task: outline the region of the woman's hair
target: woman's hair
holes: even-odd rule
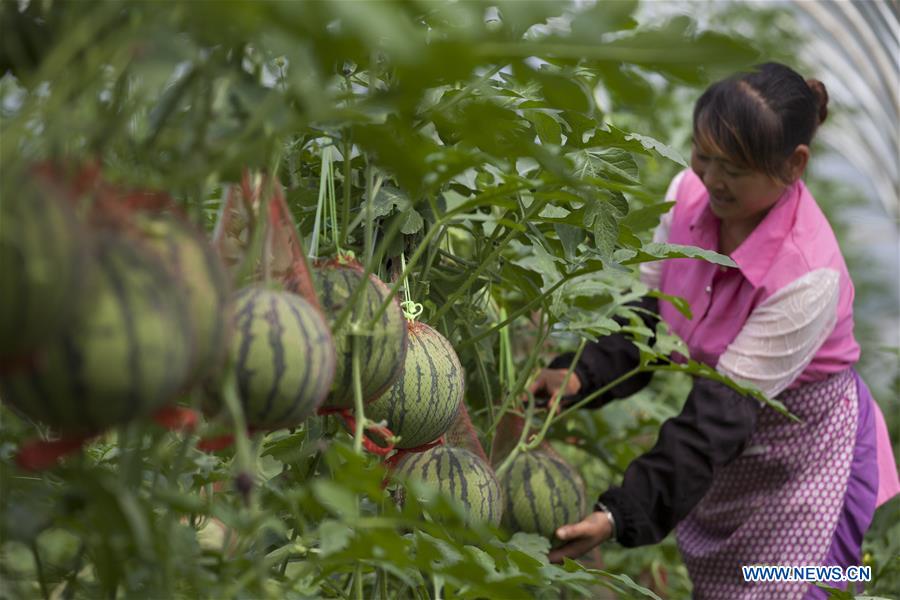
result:
[[[694,140],[701,147],[722,154],[737,165],[767,174],[777,180],[787,181],[786,160],[798,145],[810,143],[818,127],[827,117],[828,94],[823,83],[814,79],[806,80],[792,69],[779,63],[765,63],[746,73],[740,73],[711,85],[695,104],[693,119]]]

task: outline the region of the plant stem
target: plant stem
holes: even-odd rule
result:
[[[549,296],[565,283],[577,277],[603,270],[603,267],[593,267],[578,270],[565,275],[546,290],[533,298],[527,303],[512,313],[504,320],[460,343],[457,347],[459,349],[465,348],[479,341],[506,326],[516,319],[532,310],[535,306]]]
[[[364,263],[371,269],[371,263],[374,250],[372,242],[374,234],[374,214],[373,209],[374,199],[381,186],[383,179],[380,175],[377,181],[375,179],[375,171],[373,165],[367,165],[365,218],[364,241]]]
[[[542,319],[539,328],[540,332],[538,338],[533,346],[525,365],[520,371],[515,383],[506,395],[505,394],[501,403],[500,408],[488,431],[488,435],[492,438],[504,414],[510,411],[510,407],[524,388],[528,380],[531,376],[539,360],[543,353],[543,344],[549,334],[549,329],[546,322],[546,314],[541,314]]]
[[[267,229],[266,225],[269,197],[264,195],[259,199],[258,208],[258,213],[255,215],[250,198],[243,198],[243,189],[234,192],[241,195],[247,215],[251,218],[252,232],[244,258],[235,275],[235,282],[239,285],[243,285],[252,277],[261,254],[266,255]],[[251,181],[251,189],[256,188],[256,184]]]
[[[364,433],[365,424],[364,403],[361,380],[360,347],[361,343],[360,336],[357,332],[354,324],[350,330],[352,349],[351,367],[352,369],[352,379],[356,420],[356,429],[354,433],[354,449],[356,453],[362,453],[362,441]]]
[[[354,591],[356,600],[364,600],[363,589],[363,582],[362,563],[358,562],[355,568],[354,577]]]
[[[291,555],[287,552],[279,569],[280,576],[285,576],[287,566]],[[294,542],[295,542],[299,534],[299,530],[295,528],[292,533],[289,546],[293,549]]]
[[[488,191],[448,212],[437,220],[433,226],[426,233],[413,254],[408,260],[407,267],[404,271],[391,286],[389,293],[373,316],[371,323],[377,322],[390,304],[402,284],[402,280],[409,276],[410,271],[415,267],[431,241],[437,234],[442,225],[447,223],[456,216],[495,198],[504,196],[519,189],[523,189],[530,186],[533,182],[521,181],[513,184],[500,186],[492,190]],[[393,234],[391,237],[385,236],[381,244],[384,248],[393,238]],[[395,221],[396,230],[399,230],[399,221]],[[436,322],[439,318],[433,317],[431,321]]]
[[[250,442],[247,432],[247,426],[242,406],[238,396],[236,375],[233,369],[228,369],[224,379],[222,391],[226,408],[233,423],[237,466],[239,470],[250,473],[255,463],[252,457]]]
[[[389,593],[389,573],[386,569],[381,569],[379,577],[379,591],[381,600],[389,600],[388,591]]]
[[[48,590],[43,567],[43,563],[40,557],[36,541],[34,541],[30,544],[35,563],[35,566],[42,595],[45,600],[49,600],[49,592]]]
[[[495,247],[474,271],[469,276],[466,281],[449,296],[445,304],[432,316],[435,321],[441,316],[469,289],[485,270],[492,266],[494,262],[506,248],[506,246],[519,231],[515,228],[511,228],[495,243]],[[534,200],[526,212],[523,218],[525,222],[541,209],[545,203],[537,200]]]
[[[650,370],[658,370],[648,366],[638,366],[603,386],[578,402],[573,404],[562,411],[556,416],[554,420],[565,418],[574,411],[583,407],[609,390],[630,378],[642,372]],[[573,360],[573,365],[577,362]]]
[[[498,480],[502,478],[506,471],[511,467],[512,463],[521,451],[524,446],[526,440],[529,433],[529,424],[534,412],[534,400],[533,396],[529,395],[523,427],[518,440],[516,444],[502,462],[495,472]]]
[[[327,187],[326,182],[325,167],[327,160],[327,154],[328,146],[323,151],[321,156],[320,177],[316,208],[314,215],[313,228],[309,244],[309,250],[308,255],[310,259],[317,260],[319,252],[319,242],[322,235],[322,229],[327,219],[327,214],[328,208],[326,200]]]
[[[352,144],[349,137],[349,130],[344,131],[342,151],[344,160],[343,167],[344,180],[343,183],[343,196],[341,226],[341,243],[344,247],[348,245],[348,233],[350,218],[351,188],[352,172],[351,156],[352,152]]]
[[[585,347],[587,340],[582,338],[578,348],[562,382],[559,391],[552,396],[548,405],[547,415],[541,428],[538,433],[531,441],[527,443],[525,449],[530,450],[534,449],[543,441],[550,426],[555,420],[556,410],[560,403],[561,399],[577,363]]]

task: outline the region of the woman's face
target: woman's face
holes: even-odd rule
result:
[[[778,200],[786,188],[785,184],[777,181],[766,174],[736,165],[723,156],[711,151],[706,151],[695,142],[692,148],[691,161],[691,168],[703,182],[709,194],[711,211],[724,222],[760,221]]]

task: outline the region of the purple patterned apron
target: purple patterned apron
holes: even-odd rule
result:
[[[694,597],[700,600],[795,600],[824,597],[814,585],[804,582],[744,582],[741,567],[745,565],[835,565],[844,567],[860,563],[860,544],[874,512],[878,484],[871,394],[853,369],[849,369],[824,380],[783,392],[778,398],[804,422],[794,423],[772,410],[762,409],[755,432],[743,454],[719,472],[706,495],[676,529],[678,543],[694,586]]]

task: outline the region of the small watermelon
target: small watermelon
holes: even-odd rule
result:
[[[339,331],[334,330],[335,320],[347,304],[356,288],[362,284],[364,270],[359,266],[332,262],[316,268],[313,272],[323,308],[327,314],[332,330],[338,359],[333,389],[325,405],[332,408],[350,408],[354,406],[354,398],[352,380],[352,339],[349,333],[349,322],[354,321],[368,323],[390,292],[387,286],[374,276],[369,276],[364,292],[364,308],[361,315],[355,307],[346,324]],[[364,402],[374,401],[396,381],[402,371],[408,343],[406,322],[398,302],[395,298],[388,306],[372,330],[362,335],[361,374]]]
[[[500,523],[503,504],[500,485],[489,465],[472,453],[462,448],[439,445],[424,451],[408,453],[399,460],[394,470],[394,475],[402,478],[418,480],[462,503],[470,517],[478,521],[486,521],[496,525]],[[403,491],[399,496],[402,503]]]
[[[437,439],[450,427],[457,413],[464,394],[464,373],[457,356],[450,342],[435,330],[424,323],[413,321],[408,323],[409,345],[401,375],[391,388],[366,409],[366,416],[377,421],[386,420],[388,428],[399,437],[398,448],[413,448]]]
[[[30,370],[5,374],[0,382],[0,397],[27,416],[69,433],[95,433],[113,425],[150,414],[171,400],[186,380],[190,361],[190,331],[182,298],[162,264],[152,254],[142,251],[131,237],[102,231],[95,238],[95,268],[90,282],[83,282],[90,292],[89,300],[79,305],[64,333],[44,346]]]
[[[501,484],[505,495],[504,526],[511,530],[538,534],[553,539],[556,529],[562,525],[579,521],[587,514],[587,504],[583,481],[575,469],[552,450],[539,450],[517,454],[508,470],[501,476]]]
[[[227,349],[227,306],[229,295],[227,278],[224,266],[202,234],[182,219],[166,213],[139,213],[134,218],[134,222],[142,237],[158,255],[185,294],[193,342],[193,358],[191,366],[191,378],[193,382],[199,381],[221,363]]]
[[[249,426],[261,429],[270,429],[295,426],[314,413],[324,400],[332,385],[335,369],[335,352],[330,332],[322,316],[304,299],[290,292],[271,290],[258,285],[240,290],[234,301],[234,333],[230,345],[230,355],[236,372],[240,395]]]
[[[56,337],[72,315],[79,298],[80,283],[89,264],[86,237],[62,189],[42,176],[34,175],[22,181],[13,194],[9,193],[0,202],[0,360],[31,353],[51,338]]]

